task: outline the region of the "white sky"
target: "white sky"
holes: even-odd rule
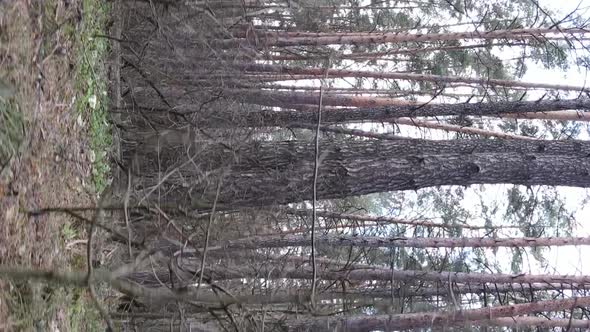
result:
[[[562,274],[590,274],[590,263],[583,259],[590,255],[590,247],[586,246],[569,246],[565,247],[552,247],[546,256],[557,271],[546,271]],[[538,66],[531,66],[522,80],[534,82],[551,82],[557,84],[584,85],[590,86],[590,81],[586,81],[590,78],[585,70],[573,66],[566,73],[555,70],[547,70]],[[562,0],[558,1],[546,0],[540,0],[540,4],[553,10],[558,13],[567,14],[572,11],[580,4],[579,8],[586,8],[579,13],[586,17],[590,16],[590,0]],[[590,236],[590,208],[587,206],[577,211],[576,219],[583,226],[577,229],[576,235],[581,236]],[[575,208],[587,193],[583,190],[575,188],[561,188],[560,191],[563,195],[570,208]],[[582,130],[582,138],[588,139],[587,131]],[[522,266],[526,266],[526,262]]]

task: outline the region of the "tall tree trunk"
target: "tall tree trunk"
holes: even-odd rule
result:
[[[329,53],[317,55],[298,54],[274,55],[267,54],[256,56],[259,58],[278,61],[294,60],[321,60],[329,58],[334,59],[350,59],[362,61],[367,60],[377,60],[391,55],[404,54],[415,54],[431,52],[436,52],[455,51],[479,48],[500,47],[504,46],[508,47],[529,45],[529,43],[482,43],[481,44],[454,46],[441,46],[409,48],[395,48],[387,51],[379,52],[364,52],[342,53]]]
[[[537,138],[501,132],[491,131],[493,130],[487,130],[475,127],[468,127],[443,123],[436,122],[432,121],[427,121],[410,118],[397,118],[392,120],[393,123],[415,126],[415,127],[437,129],[447,131],[457,132],[461,133],[478,135],[486,137],[495,137],[505,139],[513,139],[536,140]]]
[[[463,83],[480,85],[485,86],[498,86],[561,90],[580,91],[590,92],[590,88],[582,86],[578,86],[543,83],[533,83],[518,81],[501,79],[485,78],[475,78],[422,74],[411,73],[362,71],[337,69],[330,69],[328,74],[330,78],[357,77],[363,77],[382,79],[394,79],[416,81],[423,81],[439,83]],[[314,75],[319,79],[324,78],[326,74],[326,69],[320,68],[311,68],[293,67],[262,64],[238,64],[237,67],[243,70],[254,72],[268,72],[284,74],[301,75]]]
[[[330,199],[398,190],[415,190],[432,186],[512,183],[529,186],[542,185],[584,187],[590,186],[590,161],[587,157],[590,153],[590,142],[580,141],[463,140],[439,141],[416,140],[380,141],[344,141],[340,142],[320,141],[319,176],[317,187],[317,199]],[[210,157],[202,153],[199,157],[219,161],[221,167],[228,160],[238,157],[225,178],[218,201],[223,207],[254,206],[297,202],[310,199],[315,158],[314,145],[295,141],[281,142],[258,142],[238,151],[212,151]],[[211,195],[198,196],[186,203],[195,208],[208,208],[214,200],[214,183],[209,183],[207,188],[200,187]],[[178,170],[186,176],[195,172],[186,161],[185,168]],[[171,193],[174,199],[179,199],[179,193]]]
[[[444,313],[433,313],[427,312],[406,314],[388,315],[337,316],[306,318],[288,320],[283,324],[291,331],[344,331],[348,332],[377,330],[388,331],[418,328],[441,327],[450,327],[478,321],[504,317],[510,317],[535,313],[568,310],[573,308],[590,306],[590,297],[580,297],[578,298],[541,301],[529,303],[448,312]]]
[[[409,282],[416,281],[469,283],[489,284],[538,283],[560,283],[573,285],[578,284],[585,285],[590,283],[590,276],[566,275],[537,275],[521,274],[515,275],[495,273],[495,274],[480,273],[419,271],[413,270],[394,270],[387,268],[365,268],[359,269],[340,270],[336,271],[324,270],[317,271],[317,278],[325,280],[371,281],[389,281],[393,280]],[[207,272],[213,280],[223,280],[247,278],[269,278],[276,279],[285,278],[292,279],[311,280],[313,275],[311,268],[305,267],[276,269],[275,265],[261,267],[255,270],[238,266],[229,268],[220,266],[211,266],[207,268]],[[184,267],[189,271],[198,267],[192,266],[188,267],[188,263]]]
[[[574,99],[570,100],[548,101],[526,101],[483,103],[467,103],[445,104],[429,103],[409,105],[401,105],[373,108],[356,108],[338,109],[334,108],[322,112],[322,124],[334,124],[352,122],[389,122],[396,118],[432,117],[441,116],[503,116],[508,113],[510,117],[517,117],[521,114],[527,113],[526,117],[530,117],[531,112],[547,112],[548,117],[555,111],[565,110],[590,109],[590,99]],[[267,110],[262,110],[224,116],[218,112],[213,116],[205,116],[199,117],[199,123],[203,126],[217,127],[222,126],[244,126],[249,127],[272,126],[287,127],[299,124],[314,125],[317,120],[317,110],[283,110],[279,111]],[[255,95],[260,98],[274,98],[276,104],[292,97],[289,93],[275,93],[270,96],[266,92]],[[195,106],[179,106],[176,111],[188,113],[196,111]],[[316,105],[320,96],[315,96]],[[255,100],[255,96],[250,96],[249,100]]]
[[[571,285],[560,283],[506,284],[481,285],[461,284],[453,283],[452,290],[452,294],[485,294],[497,296],[497,294],[516,293],[531,296],[532,292],[541,291],[557,291],[568,290],[584,292],[590,289],[590,285]],[[440,285],[431,287],[402,285],[403,289],[395,288],[392,290],[389,286],[381,287],[370,286],[366,288],[353,288],[347,291],[347,294],[351,294],[352,296],[374,298],[388,298],[392,296],[396,297],[407,296],[405,297],[420,296],[426,297],[433,296],[450,296],[449,284],[440,282]]]
[[[324,218],[341,219],[350,221],[367,222],[373,222],[381,224],[391,224],[406,225],[415,227],[419,226],[424,227],[452,228],[456,227],[464,229],[477,230],[484,229],[488,230],[493,229],[502,229],[519,228],[519,226],[484,226],[456,223],[452,224],[448,223],[448,224],[438,222],[434,222],[426,220],[412,220],[383,216],[379,216],[363,215],[347,213],[342,213],[318,210],[316,212],[316,216]],[[311,210],[303,209],[294,209],[288,208],[284,211],[289,214],[303,216],[311,216],[313,212]]]
[[[574,328],[577,329],[583,329],[590,330],[590,320],[584,319],[571,319],[543,317],[537,317],[523,316],[521,317],[499,318],[495,319],[478,321],[476,325],[483,326],[496,326],[516,328],[529,328],[533,327],[542,328],[561,328],[567,330]]]
[[[417,238],[395,237],[358,236],[342,235],[324,235],[316,234],[315,240],[316,245],[355,247],[386,248],[404,247],[419,248],[462,248],[466,247],[477,248],[520,247],[560,246],[577,245],[590,245],[590,237],[557,237],[535,238],[528,237],[522,238],[468,238],[464,237],[458,238]],[[223,242],[209,250],[217,250],[275,248],[302,246],[311,246],[311,237],[307,235],[277,235],[275,236],[257,236]]]
[[[322,37],[306,37],[294,38],[275,36],[277,37],[266,36],[266,38],[258,43],[253,43],[244,39],[219,40],[212,42],[212,45],[225,48],[233,48],[238,46],[245,47],[255,47],[259,49],[274,46],[278,47],[297,46],[302,46],[337,45],[354,44],[359,45],[408,42],[429,42],[455,40],[502,39],[516,39],[520,40],[525,39],[542,38],[547,35],[558,34],[564,39],[569,38],[568,34],[582,34],[587,33],[587,29],[575,29],[577,28],[565,29],[533,28],[531,29],[522,29],[500,30],[484,32],[477,32],[435,33],[430,34],[416,33],[369,33],[366,35],[360,35],[356,32],[351,35],[342,35]]]
[[[502,118],[507,118],[530,119],[555,120],[560,121],[579,121],[590,122],[590,113],[585,111],[575,111],[561,111],[543,112],[533,113],[529,112],[514,114],[503,114],[499,116]]]

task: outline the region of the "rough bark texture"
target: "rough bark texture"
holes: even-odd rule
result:
[[[446,282],[492,284],[497,283],[551,283],[576,284],[585,285],[590,284],[590,276],[564,275],[535,275],[521,274],[517,275],[476,273],[419,271],[411,270],[393,270],[386,268],[366,268],[347,271],[318,271],[318,278],[325,280],[369,281],[373,280],[384,281],[389,281],[393,278],[399,281],[418,281]],[[212,266],[207,271],[214,280],[220,280],[263,277],[276,279],[280,278],[303,279],[308,280],[312,278],[312,270],[306,267],[277,269],[270,267],[263,267],[257,270],[239,267],[228,268],[217,266]]]
[[[483,326],[500,326],[518,328],[536,327],[547,328],[553,328],[560,327],[565,329],[578,328],[590,329],[590,320],[582,319],[572,319],[536,317],[511,317],[509,318],[500,318],[489,320],[478,321],[476,325]]]
[[[475,127],[468,127],[439,122],[431,121],[426,121],[410,118],[398,118],[391,121],[394,123],[413,126],[417,127],[437,129],[447,131],[458,132],[468,134],[474,134],[486,137],[496,137],[506,139],[516,139],[531,140],[535,140],[538,138],[507,133],[488,130],[483,129]]]
[[[524,39],[525,38],[540,38],[544,35],[549,34],[578,33],[586,33],[586,29],[558,29],[538,28],[536,29],[522,29],[500,30],[485,32],[468,32],[446,33],[421,34],[397,32],[393,33],[375,33],[368,35],[360,35],[356,34],[336,36],[318,37],[285,38],[268,36],[261,42],[255,43],[242,39],[221,40],[213,43],[213,45],[228,48],[232,48],[238,46],[249,48],[255,46],[262,48],[272,46],[284,47],[289,46],[347,44],[374,44],[389,43],[412,42],[426,42],[467,39],[483,39],[512,38]]]
[[[590,112],[584,111],[566,110],[561,111],[544,112],[532,113],[505,114],[504,114],[499,117],[504,118],[508,118],[531,119],[555,120],[560,121],[577,121],[590,122]]]
[[[437,327],[448,327],[483,320],[491,320],[502,317],[511,317],[533,313],[566,310],[576,307],[585,307],[590,305],[590,297],[575,298],[560,300],[552,300],[487,308],[435,313],[426,312],[409,314],[361,316],[340,316],[309,318],[303,318],[287,321],[285,325],[289,331],[345,331],[349,332],[358,331],[368,331],[375,330],[390,331],[402,329]]]
[[[364,222],[373,222],[383,224],[399,224],[412,226],[433,227],[446,228],[459,227],[465,229],[470,229],[474,230],[483,229],[495,229],[518,228],[520,226],[480,226],[465,224],[448,224],[423,220],[408,220],[399,218],[383,216],[376,216],[356,214],[325,211],[319,210],[321,211],[316,211],[316,215],[323,218],[330,218]],[[312,216],[312,210],[304,209],[298,209],[286,208],[285,213],[302,216]]]
[[[577,141],[466,140],[450,141],[401,140],[397,141],[349,141],[336,143],[327,141],[320,142],[320,163],[317,189],[318,199],[329,199],[399,190],[415,190],[432,186],[512,183],[510,184],[590,187],[590,161],[587,157],[590,153],[590,142]],[[239,160],[231,166],[231,171],[225,180],[219,200],[220,204],[238,206],[252,206],[296,202],[310,199],[315,156],[312,144],[291,141],[270,143],[260,142],[238,152]]]
[[[396,105],[384,107],[363,108],[331,109],[322,113],[322,124],[334,124],[352,122],[389,122],[393,119],[405,117],[427,117],[460,115],[469,116],[496,116],[517,117],[521,114],[525,114],[529,118],[534,114],[547,111],[546,116],[550,116],[552,111],[590,109],[590,99],[575,99],[573,100],[545,101],[521,101],[511,102],[440,104],[432,103],[413,105]],[[200,122],[203,126],[220,127],[232,125],[251,127],[270,126],[277,126],[286,127],[301,124],[313,125],[317,120],[317,110],[302,109],[304,110],[283,110],[279,111],[267,110],[246,112],[230,117],[201,117]],[[179,106],[177,111],[183,113],[195,112],[194,106]],[[274,105],[281,105],[282,101],[276,96]],[[318,100],[316,96],[315,100],[316,104]]]
[[[405,247],[422,248],[457,248],[470,247],[474,248],[483,247],[493,248],[502,247],[527,247],[550,246],[583,245],[590,245],[590,237],[578,237],[514,238],[415,238],[336,235],[316,235],[315,240],[316,245],[335,246],[343,246],[381,248]],[[221,244],[219,250],[238,249],[276,248],[298,246],[311,246],[311,237],[307,235],[278,235],[276,236],[257,236],[228,241]]]
[[[529,296],[533,291],[570,290],[574,291],[578,290],[583,291],[590,289],[590,284],[586,285],[549,283],[513,284],[476,285],[460,284],[453,283],[452,290],[453,294],[502,294],[506,293],[525,294]],[[352,289],[346,293],[352,297],[379,298],[389,298],[393,295],[394,297],[407,296],[405,297],[416,296],[446,296],[450,295],[448,283],[441,283],[436,287],[412,287],[405,285],[403,290],[396,288],[392,291],[389,287],[358,289]],[[340,291],[341,296],[345,296]]]
[[[358,77],[364,77],[382,79],[392,79],[418,81],[425,81],[439,83],[463,83],[490,86],[520,87],[524,88],[581,91],[590,91],[590,89],[583,86],[564,85],[560,84],[540,83],[525,82],[512,80],[485,78],[476,78],[453,76],[448,76],[425,74],[394,72],[382,72],[333,69],[329,71],[329,78]],[[281,74],[306,75],[317,75],[317,78],[322,78],[325,74],[326,69],[318,68],[307,68],[257,64],[246,64],[237,66],[241,69],[254,72],[269,72]]]

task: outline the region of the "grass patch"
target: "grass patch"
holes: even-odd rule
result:
[[[12,310],[10,327],[18,331],[41,331],[52,330],[59,325],[62,330],[69,331],[85,331],[92,332],[105,331],[100,314],[91,301],[85,289],[71,289],[62,287],[46,286],[40,283],[10,283],[11,296],[6,298]],[[61,317],[58,325],[55,321],[47,321],[53,317]]]
[[[104,331],[104,328],[100,314],[89,298],[85,290],[76,289],[69,292],[69,305],[66,310],[67,310],[65,317],[66,321],[64,325],[68,331]]]
[[[7,89],[5,94],[0,91],[0,171],[7,165],[9,160],[17,153],[24,137],[24,120],[18,104],[14,98],[9,97],[10,94]],[[2,96],[3,93],[6,97]]]
[[[77,96],[75,106],[79,113],[79,119],[88,124],[88,129],[91,152],[94,157],[92,163],[92,182],[97,193],[102,192],[108,184],[110,169],[107,153],[111,146],[112,140],[110,126],[108,120],[108,86],[104,61],[109,51],[109,44],[107,39],[94,36],[101,35],[106,35],[106,29],[110,13],[110,5],[107,1],[93,0],[82,0],[82,21],[77,36],[75,51],[78,65],[75,73]]]

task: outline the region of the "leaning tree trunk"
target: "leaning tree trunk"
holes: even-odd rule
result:
[[[586,187],[590,186],[590,142],[576,141],[466,140],[456,141],[402,140],[398,141],[320,141],[319,174],[317,182],[317,199],[334,199],[374,193],[401,190],[416,190],[422,188],[447,185],[498,184],[540,185]],[[314,144],[292,141],[282,142],[257,142],[237,151],[220,151],[198,156],[212,163],[217,158],[219,167],[226,169],[220,193],[216,195],[216,181],[210,181],[206,184],[197,184],[191,190],[206,194],[191,197],[184,203],[193,208],[210,208],[216,196],[220,208],[284,204],[311,199],[315,157]],[[189,162],[185,162],[183,167],[178,168],[178,181],[198,176]],[[182,197],[182,190],[169,194],[177,203]],[[156,184],[146,183],[150,187]]]

